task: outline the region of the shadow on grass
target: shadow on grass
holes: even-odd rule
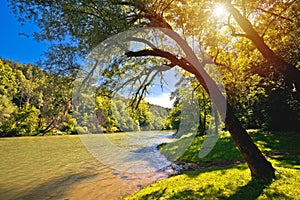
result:
[[[162,189],[164,190],[157,190],[149,194],[147,194],[142,197],[141,198],[141,199],[146,200],[151,200],[158,199],[163,196],[163,195],[165,192],[167,188]]]
[[[258,143],[262,151],[266,156],[278,161],[280,164],[280,166],[285,167],[298,169],[300,168],[296,166],[300,164],[300,150],[299,146],[300,140],[299,133],[297,132],[264,132],[254,133],[250,134],[250,135],[257,145]]]
[[[182,191],[178,193],[177,193],[168,199],[171,199],[169,200],[174,199],[178,199],[191,200],[196,200],[203,199],[207,198],[200,194],[196,194],[198,193],[192,190],[185,190],[183,191]]]
[[[164,194],[167,189],[168,188],[166,188],[162,190],[157,190],[145,195],[138,198],[136,199],[145,200],[156,200],[160,199],[179,200],[190,200],[209,199],[217,199],[218,196],[220,196],[220,193],[219,195],[217,190],[216,192],[213,187],[208,187],[206,188],[202,188],[201,191],[196,191],[189,189],[188,189],[174,193],[172,194],[174,195],[164,195]]]
[[[167,190],[172,190],[172,188],[165,188],[162,190],[157,190],[145,195],[138,198],[144,200],[151,200],[163,198],[172,200],[176,199],[181,200],[194,200],[205,199],[240,200],[254,200],[261,196],[265,188],[268,188],[273,181],[271,180],[252,180],[247,184],[237,189],[235,193],[230,196],[224,196],[224,188],[217,188],[212,185],[208,185],[197,190],[188,189],[174,193],[170,196],[165,194]],[[267,193],[265,198],[272,199],[293,199],[281,192],[277,191],[273,191],[272,193]]]
[[[271,149],[271,152],[284,152],[299,153],[300,151],[299,144],[300,140],[299,133],[297,132],[272,132],[264,131],[266,132],[261,131],[261,132],[254,133],[256,132],[250,134],[251,138],[256,142],[260,142],[259,141],[263,142],[263,145],[266,149],[268,153],[267,149]]]
[[[181,173],[186,175],[191,178],[196,178],[199,174],[203,173],[212,172],[220,172],[221,174],[225,174],[227,170],[236,168],[235,169],[243,170],[248,169],[247,165],[245,164],[241,164],[235,165],[237,164],[231,164],[233,165],[223,166],[214,166],[206,168],[205,168],[198,170],[183,170]]]
[[[271,157],[273,159],[278,160],[276,161],[280,162],[280,166],[282,167],[296,169],[300,169],[300,155],[288,155],[284,156],[282,155],[276,156],[277,155],[273,156],[268,156]]]
[[[252,180],[246,185],[241,187],[237,190],[235,194],[231,195],[230,197],[222,198],[220,199],[235,200],[239,200],[243,199],[252,200],[257,199],[262,193],[265,188],[266,188],[273,182],[272,179],[268,179],[264,180]]]
[[[235,193],[228,197],[228,196],[225,197],[223,193],[224,189],[214,187],[213,185],[208,185],[205,187],[201,187],[200,189],[196,190],[187,189],[176,193],[169,197],[163,196],[166,190],[166,188],[163,190],[158,190],[151,193],[145,195],[138,199],[148,200],[153,199],[160,199],[162,196],[163,198],[173,200],[173,199],[192,200],[206,199],[239,200],[254,200],[258,198],[262,193],[265,188],[269,186],[272,182],[272,180],[266,180],[262,181],[254,180],[255,181],[250,181],[247,185],[240,187]],[[272,194],[272,197],[276,197],[285,199],[289,199],[283,194],[279,193],[277,194]]]

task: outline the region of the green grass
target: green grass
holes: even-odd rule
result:
[[[265,155],[276,164],[287,167],[300,169],[300,146],[299,148],[300,140],[300,133],[294,132],[283,133],[277,132],[274,133],[270,132],[262,132],[255,130],[250,130],[250,135],[256,144],[263,153]],[[205,137],[196,137],[191,144],[187,150],[180,157],[175,159],[174,161],[184,162],[205,163],[213,162],[214,163],[222,163],[240,161],[244,161],[240,153],[234,143],[228,132],[225,132],[221,134],[219,139],[216,144],[212,150],[207,156],[203,158],[199,158],[198,155],[201,145]],[[180,148],[176,146],[179,146],[183,142],[174,142],[174,143],[167,145],[169,146],[163,145],[160,146],[162,153],[172,158],[173,150]]]
[[[236,146],[234,144],[231,138],[228,134],[222,134],[216,144],[216,145],[209,154],[205,157],[201,159],[197,156],[200,150],[201,145],[204,139],[203,137],[196,137],[193,141],[192,143],[182,156],[176,159],[175,161],[184,162],[224,162],[229,161],[242,160],[242,157]],[[162,148],[164,154],[171,154],[173,153],[169,152],[169,148]],[[173,145],[177,145],[176,141]]]
[[[194,171],[185,171],[180,174],[154,183],[146,187],[126,199],[246,199],[300,199],[300,150],[299,146],[300,142],[299,133],[277,133],[254,131],[250,131],[250,135],[261,150],[272,163],[276,170],[276,178],[271,181],[263,181],[251,180],[250,172],[246,164],[241,164],[223,167],[212,167]],[[198,154],[203,137],[196,138],[188,149],[177,161],[186,162],[195,162],[199,163],[208,162],[216,163],[228,161],[232,162],[243,159],[236,148],[228,133],[223,133],[213,150],[203,159],[198,159]],[[162,148],[169,155],[178,144],[174,143],[172,148],[167,149]]]
[[[244,163],[233,167],[213,168],[188,172],[183,173],[155,183],[146,187],[140,191],[127,198],[127,200],[132,199],[198,199],[243,199],[247,200],[256,199],[299,199],[300,195],[300,170],[282,168],[278,168],[276,174],[277,178],[271,182],[265,181],[251,181],[250,173]]]

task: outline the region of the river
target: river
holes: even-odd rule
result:
[[[174,172],[170,166],[164,167],[163,169],[151,170],[146,172],[140,171],[137,173],[133,172],[139,168],[139,163],[144,168],[146,162],[151,167],[151,163],[155,160],[165,159],[161,154],[157,152],[156,146],[161,143],[170,141],[172,132],[149,132],[145,133],[121,133],[105,135],[102,134],[81,136],[76,135],[72,136],[25,137],[15,138],[0,138],[0,200],[19,199],[41,200],[48,199],[59,199],[70,200],[83,199],[87,200],[118,199],[122,199],[145,185],[166,177]],[[100,140],[104,137],[110,141],[114,146],[129,152],[155,152],[149,162],[144,158],[140,160],[136,158],[131,166],[129,163],[129,169],[124,170],[117,165],[109,164],[104,164],[94,157],[85,146],[86,145],[85,138],[91,138],[91,136]],[[110,157],[110,160],[116,160],[114,151],[110,149],[104,153],[106,157]]]

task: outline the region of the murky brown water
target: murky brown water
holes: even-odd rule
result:
[[[123,171],[119,171],[111,167],[106,166],[94,158],[86,149],[78,136],[54,136],[50,137],[38,137],[6,138],[0,139],[0,200],[17,199],[32,199],[36,200],[45,199],[86,199],[121,199],[139,189],[140,186],[148,184],[156,180],[166,177],[168,173],[172,173],[172,170],[162,170],[157,172],[147,173],[130,173]],[[154,140],[156,143],[161,140],[161,142],[166,141],[165,135],[154,136],[150,135],[145,144],[145,133],[140,140],[137,133],[134,144],[125,140],[124,134],[115,135],[111,136],[111,141],[116,141],[120,144],[124,141],[122,147],[123,148],[140,148]],[[170,133],[163,133],[169,136]]]

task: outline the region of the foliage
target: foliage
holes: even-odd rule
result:
[[[17,107],[10,101],[12,100],[8,99],[6,95],[0,95],[0,131],[0,135],[2,136],[6,136],[7,133],[6,132],[10,129],[9,125],[10,127],[11,115],[16,111]]]
[[[124,97],[120,96],[114,98],[110,98],[105,96],[97,95],[96,100],[96,112],[97,118],[104,132],[134,131],[145,130],[159,130],[166,129],[165,122],[168,113],[167,109],[156,105],[152,105],[148,103],[144,100],[141,101],[137,109],[130,107],[130,100]]]
[[[76,119],[72,116],[73,111],[71,102],[72,88],[72,79],[66,75],[62,77],[48,72],[43,71],[40,67],[29,65],[23,65],[0,59],[0,98],[0,136],[18,136],[39,135],[72,134],[76,133],[76,127],[83,132],[87,131],[85,127],[78,127]],[[105,96],[104,93],[98,92],[95,103],[96,114],[99,122],[106,132],[145,130],[159,130],[164,129],[165,119],[167,115],[167,110],[161,107],[150,104],[144,101],[141,102],[137,110],[133,110],[127,106],[128,101],[121,97],[112,99]],[[86,119],[77,119],[84,121],[89,118],[85,115]],[[90,121],[84,122],[88,125]]]
[[[291,85],[287,85],[284,81],[285,76],[274,63],[266,62],[266,59],[251,40],[250,34],[245,32],[235,18],[226,11],[224,15],[218,16],[214,14],[214,8],[218,5],[226,7],[226,3],[215,0],[205,1],[170,1],[162,0],[153,2],[148,0],[136,1],[108,1],[102,2],[92,1],[72,1],[58,2],[53,0],[45,2],[37,1],[9,1],[12,9],[22,21],[29,20],[35,21],[40,27],[41,31],[35,35],[38,40],[46,40],[55,41],[53,46],[48,53],[48,66],[52,66],[52,72],[74,73],[78,67],[78,60],[80,60],[100,42],[111,36],[112,33],[117,33],[137,27],[151,26],[164,27],[169,26],[176,31],[187,41],[192,41],[191,47],[195,50],[201,46],[201,51],[196,53],[199,57],[203,56],[203,52],[209,54],[223,76],[223,81],[226,87],[227,97],[230,103],[235,109],[238,117],[245,127],[250,128],[281,129],[299,129],[299,102],[293,96]],[[268,46],[277,55],[294,66],[299,66],[299,5],[296,1],[244,1],[238,0],[233,4],[242,17],[249,21],[254,29]],[[106,74],[121,74],[133,65],[129,65],[120,70],[116,67]],[[282,114],[293,121],[287,120],[278,126],[278,120]],[[176,128],[178,125],[169,122],[170,127]],[[277,111],[280,107],[285,109]]]
[[[197,131],[199,135],[203,135],[208,128],[209,127],[209,123],[212,117],[212,110],[211,101],[208,95],[203,88],[195,78],[187,77],[189,78],[184,78],[180,79],[179,83],[183,85],[182,87],[175,90],[172,94],[172,98],[176,99],[174,100],[174,106],[171,110],[168,118],[167,125],[171,128],[169,129],[174,129],[178,130],[180,127],[180,122],[184,120],[185,115],[181,112],[189,106],[184,107],[184,103],[188,102],[192,102],[192,99],[196,101],[195,105],[189,105],[195,109],[197,108],[198,115],[199,121]],[[186,114],[193,118],[195,114],[195,111]],[[190,86],[192,89],[192,95],[189,95]],[[186,74],[183,74],[183,78],[184,76]]]
[[[37,135],[40,134],[44,134],[54,128],[59,130],[63,127],[58,122],[62,124],[68,122],[64,118],[70,110],[64,110],[66,99],[69,98],[71,89],[69,83],[68,77],[61,78],[47,73],[40,69],[39,67],[30,65],[23,65],[0,59],[1,75],[1,81],[0,85],[1,91],[1,104],[0,108],[1,112],[0,127],[0,132],[1,136]]]

